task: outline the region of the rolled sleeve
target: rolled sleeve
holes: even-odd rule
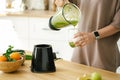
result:
[[[110,24],[113,26],[117,28],[120,28],[120,8],[117,13],[116,13],[112,23]]]

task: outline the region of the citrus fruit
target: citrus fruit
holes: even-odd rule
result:
[[[20,60],[21,56],[19,52],[13,52],[10,54],[10,58],[16,60]]]
[[[7,58],[4,56],[0,56],[0,62],[7,61]]]

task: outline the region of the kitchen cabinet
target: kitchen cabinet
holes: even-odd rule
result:
[[[26,50],[33,51],[34,45],[39,44],[51,44],[53,48],[53,51],[57,53],[56,55],[58,55],[56,56],[62,58],[66,60],[70,60],[72,53],[73,48],[71,48],[68,44],[67,37],[68,33],[67,35],[68,32],[67,29],[63,29],[58,31],[54,31],[49,28],[48,26],[49,18],[32,17],[26,16],[28,17],[24,17],[8,16],[10,17],[6,16],[8,17],[0,17],[1,19],[5,19],[10,20],[12,21],[14,26],[13,26],[15,30],[16,31],[19,38],[21,42],[22,46],[21,48]]]

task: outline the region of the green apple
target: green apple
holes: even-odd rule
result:
[[[96,72],[93,72],[91,75],[91,80],[102,80],[102,78],[100,74]]]

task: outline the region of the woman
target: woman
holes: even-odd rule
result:
[[[74,0],[70,0],[70,2],[72,2],[79,6],[79,7],[81,11],[81,15],[82,15],[77,27],[79,28],[80,32],[76,33],[74,37],[76,38],[77,37],[81,36],[81,39],[75,42],[76,47],[77,46],[74,50],[74,53],[72,57],[72,61],[90,66],[91,66],[107,70],[115,72],[117,67],[120,66],[120,53],[118,49],[117,42],[120,36],[120,0],[79,0],[78,2]]]

